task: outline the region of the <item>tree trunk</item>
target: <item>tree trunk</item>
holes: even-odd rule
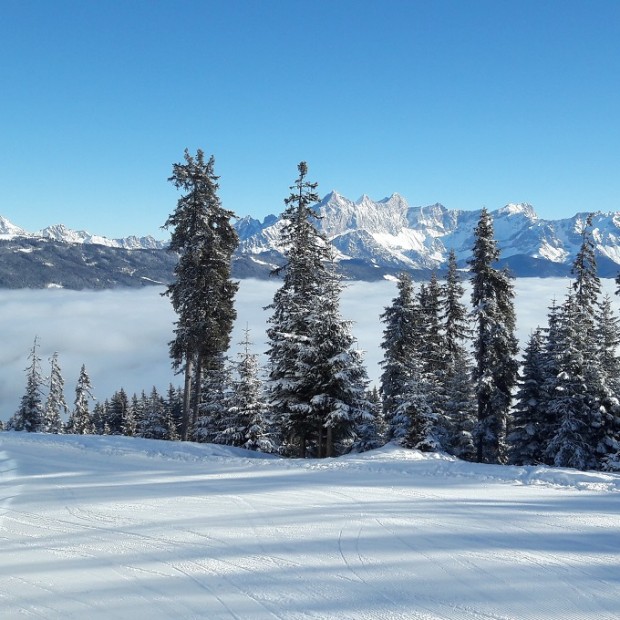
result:
[[[202,374],[203,364],[202,359],[198,356],[195,373],[194,384],[194,390],[192,406],[192,427],[196,424],[198,418],[199,408],[201,400]]]
[[[328,427],[327,430],[325,454],[326,457],[332,457],[334,452],[333,445],[333,431],[332,427]]]
[[[183,404],[182,417],[181,434],[181,438],[184,442],[188,440],[188,435],[190,415],[190,410],[191,384],[193,368],[192,360],[190,355],[188,355],[186,360],[184,381]]]

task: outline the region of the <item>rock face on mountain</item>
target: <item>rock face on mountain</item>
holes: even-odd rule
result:
[[[445,268],[449,251],[454,249],[460,266],[466,268],[474,241],[473,232],[481,212],[450,210],[439,204],[422,207],[410,207],[404,198],[397,194],[376,202],[365,196],[354,202],[333,191],[314,207],[319,217],[318,224],[332,244],[343,272],[349,279],[376,280],[407,270],[416,278],[427,278],[432,270],[440,272]],[[132,237],[112,240],[82,231],[74,231],[61,224],[48,227],[36,233],[29,233],[0,216],[0,287],[11,288],[58,286],[69,288],[103,288],[167,283],[171,282],[176,257],[166,250],[166,242],[149,237]],[[526,204],[510,204],[492,212],[496,237],[501,251],[501,262],[517,277],[568,276],[582,239],[581,235],[588,213],[580,213],[570,218],[552,221],[539,218],[532,207]],[[280,242],[281,219],[271,214],[262,221],[247,217],[241,218],[234,223],[240,238],[240,246],[234,258],[233,275],[238,278],[268,277],[270,272],[285,262],[285,251]],[[593,218],[592,235],[596,250],[600,277],[615,277],[620,270],[620,212],[596,213]]]
[[[404,270],[423,275],[432,270],[441,271],[446,265],[449,250],[453,249],[461,266],[466,267],[474,241],[473,232],[481,212],[450,210],[439,204],[422,207],[410,207],[402,196],[396,194],[377,202],[365,196],[354,202],[332,191],[316,207],[320,227],[337,250],[337,257],[345,273],[351,277],[377,279]],[[581,213],[566,219],[553,221],[540,219],[529,204],[511,204],[491,212],[494,221],[495,233],[501,252],[501,262],[517,276],[546,276],[567,275],[582,241],[581,233],[588,213]],[[263,222],[246,218],[238,229],[241,240],[238,262],[243,263],[247,272],[252,271],[251,264],[257,272],[283,262],[282,249],[279,245],[279,220],[271,216]],[[614,277],[620,269],[620,213],[596,213],[593,219],[593,234],[601,277]]]

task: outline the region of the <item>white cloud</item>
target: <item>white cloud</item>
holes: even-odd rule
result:
[[[81,364],[85,364],[98,399],[108,398],[121,386],[129,393],[150,390],[153,385],[164,391],[170,382],[180,385],[181,381],[172,371],[168,354],[168,342],[172,339],[174,315],[168,298],[161,296],[162,288],[152,287],[136,290],[90,291],[38,290],[0,291],[0,328],[3,332],[0,350],[0,419],[6,420],[16,411],[25,386],[25,369],[28,363],[27,356],[36,334],[40,340],[40,352],[44,374],[49,369],[48,358],[57,350],[65,381],[67,402],[72,405],[75,384]],[[380,374],[382,325],[378,317],[396,294],[395,282],[382,281],[373,283],[351,282],[343,293],[342,316],[354,321],[353,331],[365,353],[369,377],[376,382]],[[271,311],[264,309],[272,300],[279,281],[243,280],[237,299],[238,318],[233,336],[233,357],[247,323],[256,352],[263,354],[267,347],[265,329]],[[518,334],[522,342],[536,326],[545,324],[547,312],[553,298],[562,302],[570,280],[528,278],[515,281]],[[614,307],[619,309],[613,280],[604,280],[604,290],[613,297]]]

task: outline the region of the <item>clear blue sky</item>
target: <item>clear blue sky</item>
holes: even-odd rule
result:
[[[159,228],[176,205],[178,195],[168,180],[173,162],[182,160],[185,147],[215,155],[224,205],[239,214],[259,217],[280,212],[299,161],[305,159],[322,196],[333,189],[354,200],[364,193],[377,200],[398,191],[414,206],[438,202],[455,209],[498,208],[509,202],[530,202],[543,218],[568,217],[581,210],[620,210],[620,0],[406,0],[201,0],[0,0],[0,113],[0,214],[30,231],[57,222],[113,237],[137,233],[166,237]]]

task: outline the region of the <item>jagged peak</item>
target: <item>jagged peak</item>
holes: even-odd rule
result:
[[[329,203],[337,202],[339,203],[343,202],[347,202],[349,201],[336,190],[332,190],[322,198],[319,204],[321,205],[325,205]]]
[[[529,219],[537,220],[538,217],[532,206],[528,203],[509,203],[497,211],[498,215],[499,214],[510,216],[519,215],[523,215]]]
[[[358,198],[355,202],[356,205],[360,205],[366,203],[374,203],[374,202],[368,195],[364,193]]]
[[[377,201],[381,204],[403,204],[407,205],[407,201],[405,197],[399,193],[395,192],[389,196]]]
[[[7,235],[16,235],[18,236],[28,234],[23,229],[15,225],[6,218],[0,215],[0,234]]]

